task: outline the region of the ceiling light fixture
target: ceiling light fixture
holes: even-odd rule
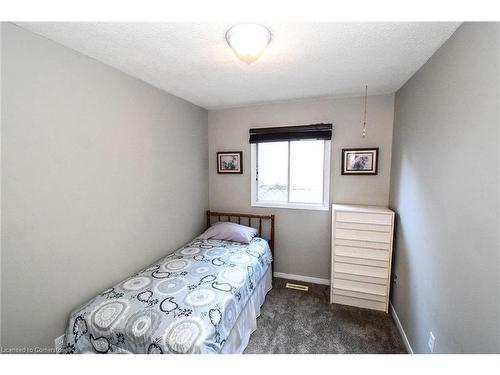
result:
[[[226,34],[226,38],[227,42],[238,58],[248,64],[250,64],[258,59],[271,40],[271,34],[269,30],[262,25],[254,24],[240,24],[229,29]]]

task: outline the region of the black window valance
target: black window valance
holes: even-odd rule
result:
[[[321,123],[319,124],[293,126],[258,128],[252,128],[249,132],[250,136],[249,143],[255,143],[272,142],[315,139],[313,140],[331,140],[332,136],[332,124]]]

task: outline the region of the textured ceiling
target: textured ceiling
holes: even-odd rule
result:
[[[371,94],[396,92],[455,31],[459,23],[264,23],[272,32],[272,41],[259,60],[249,66],[237,59],[225,41],[225,31],[234,24],[225,23],[64,23],[43,22],[39,23],[19,23],[18,25],[103,62],[166,91],[208,109],[309,97],[362,95],[366,83]]]

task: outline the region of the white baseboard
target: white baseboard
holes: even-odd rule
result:
[[[326,285],[330,285],[330,281],[329,279],[325,279],[306,276],[290,274],[278,272],[273,273],[274,277],[275,277],[293,280],[297,281],[301,281],[315,284]]]
[[[390,308],[391,314],[395,322],[397,328],[402,338],[407,351],[410,354],[414,354],[413,350],[408,339],[400,320],[391,302],[390,304]]]

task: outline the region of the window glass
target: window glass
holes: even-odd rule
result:
[[[260,201],[283,202],[288,202],[288,142],[272,142],[268,143],[259,143],[257,150],[257,176],[258,184],[257,189],[258,195],[257,199]]]
[[[324,141],[317,140],[290,141],[290,194],[289,201],[299,203],[315,203],[320,204],[323,200],[323,195],[324,155]]]

